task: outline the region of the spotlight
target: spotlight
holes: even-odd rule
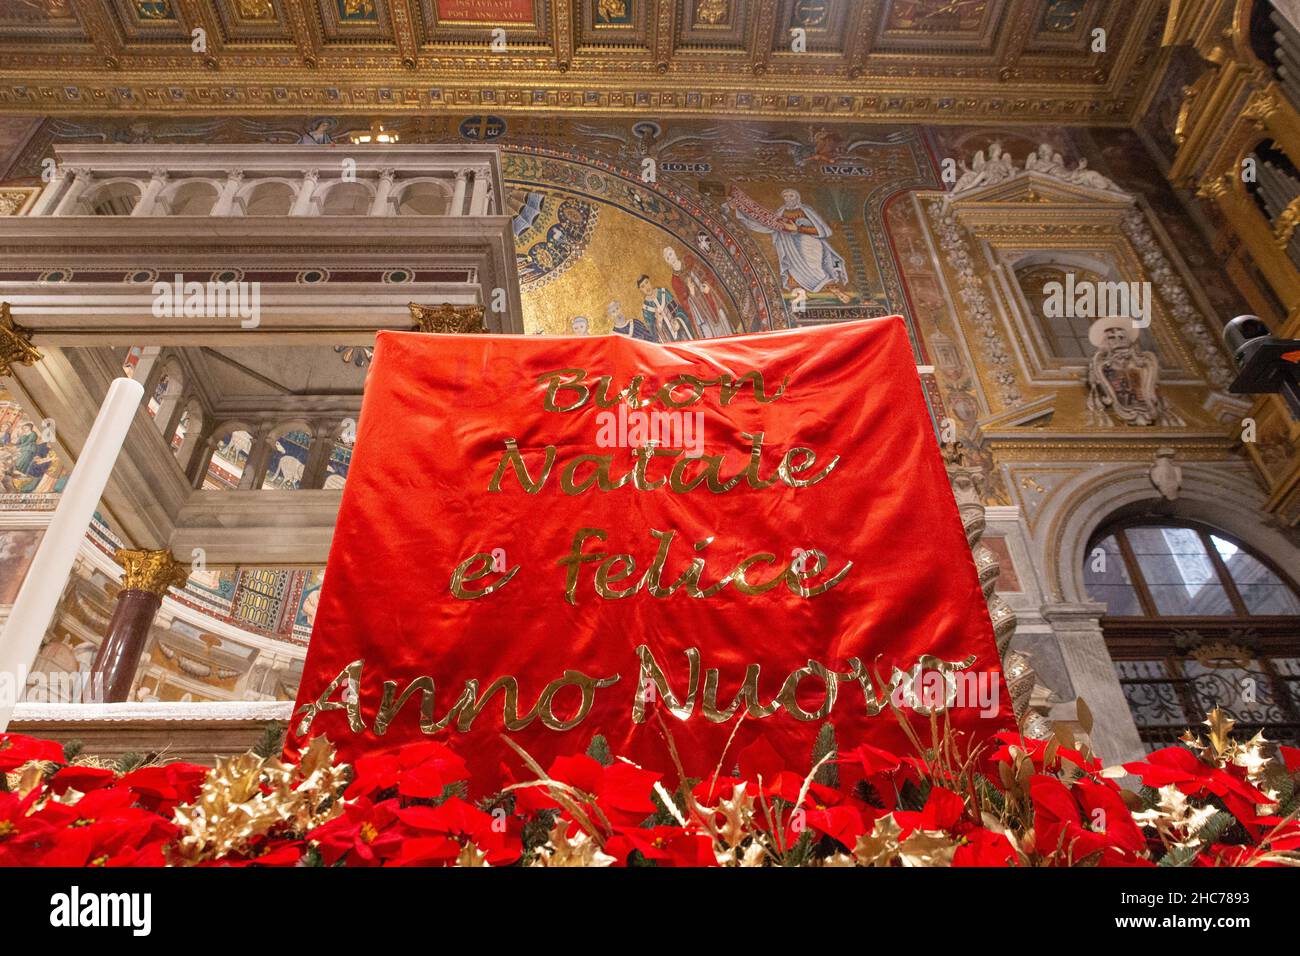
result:
[[[1272,335],[1266,325],[1256,315],[1241,315],[1231,320],[1224,328],[1224,339],[1240,371],[1228,390],[1235,394],[1282,394],[1293,416],[1300,420],[1300,339],[1284,339]]]

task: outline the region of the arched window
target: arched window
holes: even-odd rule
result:
[[[1246,733],[1262,731],[1269,740],[1300,743],[1300,590],[1285,572],[1229,534],[1199,523],[1149,518],[1138,518],[1110,525],[1095,535],[1085,559],[1084,580],[1090,598],[1108,605],[1102,621],[1103,633],[1143,741],[1154,747],[1166,745],[1197,724],[1213,706],[1222,706]]]

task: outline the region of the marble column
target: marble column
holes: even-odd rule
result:
[[[315,191],[320,172],[316,169],[309,169],[305,171],[292,207],[290,215],[295,216],[304,216],[309,215],[311,201]]]
[[[449,212],[456,217],[464,214],[464,203],[470,171],[467,167],[456,170],[454,191]]]
[[[319,489],[323,487],[334,445],[334,438],[341,424],[337,422],[316,423],[314,428],[311,444],[308,451],[300,487],[304,489]]]
[[[91,666],[92,687],[101,692],[106,703],[127,701],[138,664],[145,648],[152,623],[168,588],[183,586],[188,576],[190,566],[179,564],[169,550],[140,550],[118,549],[113,558],[125,571],[115,610],[109,624],[107,633]]]
[[[159,167],[151,170],[151,179],[142,192],[141,197],[131,212],[131,216],[149,216],[155,214],[158,197],[167,184],[168,178],[167,169]]]
[[[92,173],[87,167],[73,167],[68,170],[72,177],[72,183],[64,192],[52,214],[57,216],[78,215],[77,204],[81,196],[92,183]]]
[[[239,169],[232,169],[227,172],[227,179],[223,185],[220,193],[210,212],[211,216],[229,216],[233,214],[234,201],[243,179],[243,171]]]
[[[470,205],[469,216],[483,216],[488,214],[487,209],[488,195],[490,186],[489,171],[486,167],[475,171]]]
[[[1093,726],[1090,736],[1093,750],[1107,765],[1140,759],[1146,753],[1103,637],[1100,618],[1106,612],[1104,603],[1050,603],[1041,608],[1042,617],[1051,624],[1075,694],[1084,700],[1093,718]]]
[[[61,168],[56,167],[53,176],[40,195],[28,215],[35,216],[49,215],[62,197],[65,188],[68,184],[65,173]]]
[[[374,200],[369,215],[374,216],[385,216],[389,214],[389,197],[394,183],[396,172],[394,168],[383,168],[380,172]]]

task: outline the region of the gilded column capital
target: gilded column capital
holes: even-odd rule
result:
[[[1274,224],[1274,241],[1278,248],[1285,249],[1291,240],[1292,236],[1300,222],[1300,196],[1291,201],[1278,217]]]
[[[1196,191],[1196,196],[1201,199],[1216,200],[1227,194],[1229,187],[1226,174],[1208,176],[1201,180]]]
[[[17,324],[12,317],[10,303],[0,303],[0,377],[11,375],[16,365],[31,366],[44,357],[31,343],[31,331]]]
[[[137,550],[120,548],[114,553],[113,560],[124,569],[123,589],[144,591],[161,598],[169,587],[181,587],[189,577],[190,567],[177,561],[169,550]]]
[[[445,303],[428,307],[410,301],[409,306],[412,322],[418,331],[429,333],[452,333],[469,334],[486,332],[484,321],[484,307],[475,305],[456,305]]]
[[[1257,90],[1251,94],[1241,115],[1246,119],[1261,124],[1267,122],[1281,107],[1276,95],[1272,89]]]

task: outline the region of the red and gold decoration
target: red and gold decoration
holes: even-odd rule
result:
[[[248,753],[210,768],[180,763],[141,765],[125,773],[91,760],[67,759],[59,743],[0,733],[0,866],[132,866],[185,865],[266,866],[876,866],[1300,866],[1300,749],[1280,747],[1275,757],[1259,736],[1243,743],[1231,737],[1232,722],[1218,709],[1208,716],[1206,737],[1188,732],[1181,742],[1121,768],[1106,768],[1062,729],[1048,742],[1006,732],[974,747],[945,721],[936,721],[925,740],[908,733],[915,751],[905,755],[864,744],[787,766],[762,742],[719,756],[716,770],[697,781],[611,757],[602,737],[586,752],[557,757],[545,767],[517,745],[493,791],[473,792],[465,761],[440,741],[418,742],[361,757],[354,767],[340,766],[327,742],[317,737],[296,764]],[[1145,784],[1141,794],[1118,785],[1125,770]]]
[[[725,745],[765,748],[787,766],[804,757],[828,723],[847,738],[894,749],[908,741],[886,709],[902,701],[917,729],[943,711],[956,729],[981,742],[1013,721],[985,600],[930,423],[903,320],[895,318],[664,346],[621,336],[557,338],[379,333],[349,474],[290,736],[290,750],[324,733],[349,760],[399,743],[436,739],[467,758],[476,780],[493,776],[506,753],[497,736],[504,730],[545,764],[601,734],[616,753],[650,765],[665,758],[662,719],[670,723],[683,772],[697,779],[711,770]]]

